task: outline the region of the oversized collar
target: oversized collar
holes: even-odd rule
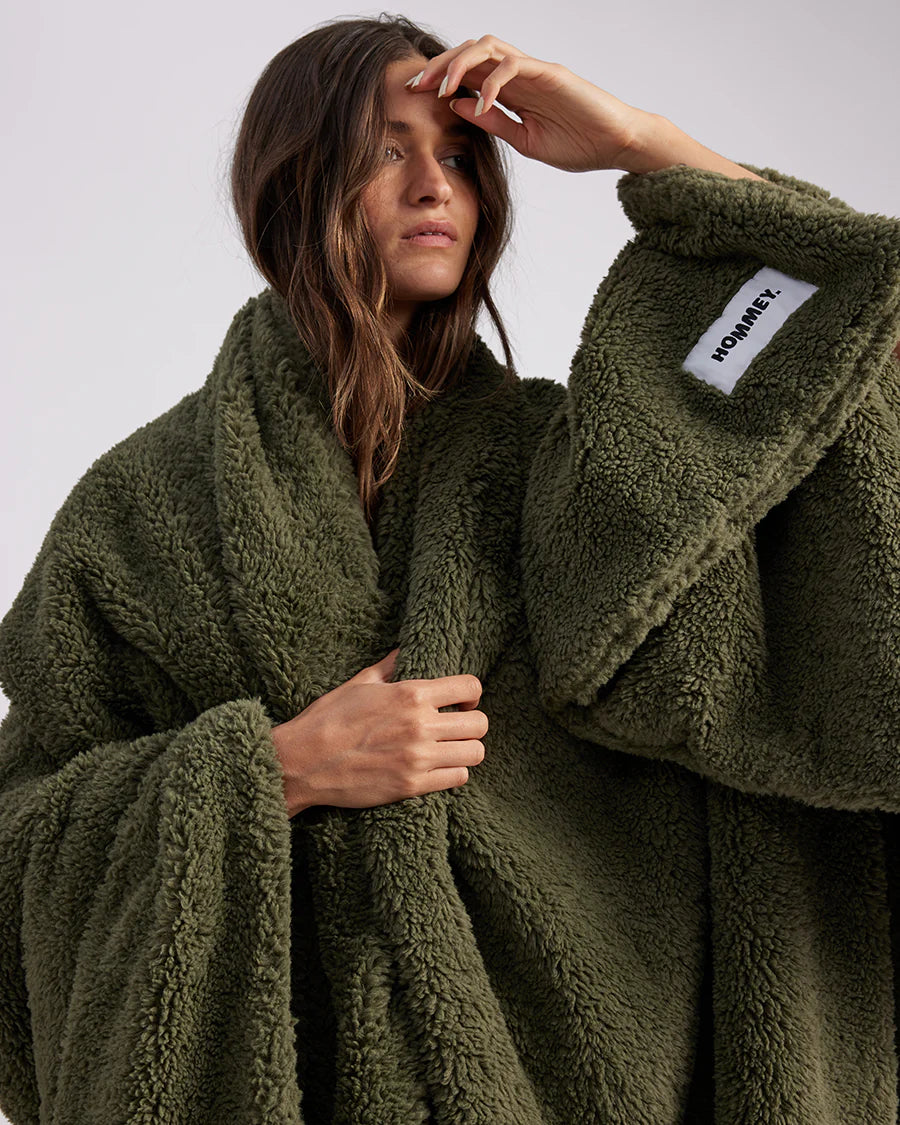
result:
[[[524,469],[519,428],[518,389],[501,386],[504,372],[479,338],[464,377],[422,410],[410,416],[397,469],[385,488],[374,537],[360,507],[353,461],[332,430],[326,382],[297,335],[282,298],[267,288],[235,314],[201,397],[198,425],[212,444],[215,501],[234,620],[248,660],[261,678],[273,717],[283,720],[400,644],[396,678],[433,677],[469,671],[482,677],[499,654],[516,609],[510,599],[510,559],[515,558]]]

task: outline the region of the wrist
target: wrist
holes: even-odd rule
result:
[[[677,165],[681,165],[718,172],[734,179],[753,179],[765,182],[763,178],[707,148],[660,114],[648,114],[644,120],[644,128],[636,134],[625,156],[623,170],[627,172],[640,173],[650,172]]]
[[[279,724],[271,728],[270,735],[282,773],[283,793],[289,819],[311,807],[313,803],[305,797],[306,787],[302,784],[301,779],[289,763],[290,759],[284,739],[284,727],[288,724]]]

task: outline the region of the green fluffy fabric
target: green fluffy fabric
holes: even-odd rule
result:
[[[0,630],[0,681],[12,704],[0,732],[0,1106],[16,1125],[300,1125],[623,1125],[896,1122],[895,975],[900,787],[900,362],[900,220],[856,211],[816,185],[747,164],[765,183],[678,166],[618,180],[619,199],[636,231],[597,290],[567,384],[526,378],[511,386],[480,339],[464,378],[408,422],[401,458],[371,532],[361,511],[352,461],[331,430],[326,390],[276,295],[267,288],[236,313],[206,384],[98,459],[70,492]],[[288,819],[270,730],[400,644],[395,680],[473,673],[482,680],[486,755],[463,787],[367,809],[314,808]],[[737,292],[765,266],[815,287],[727,391],[686,370],[685,359]]]

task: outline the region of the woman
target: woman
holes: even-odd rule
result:
[[[252,93],[234,155],[234,199],[252,257],[270,285],[236,314],[206,384],[99,459],[71,492],[0,631],[0,678],[12,705],[2,728],[0,1105],[13,1121],[330,1122],[886,1122],[897,1117],[893,971],[896,773],[899,363],[890,354],[900,326],[900,220],[858,213],[813,184],[718,157],[665,121],[488,35],[449,49],[403,19],[345,20],[314,30],[272,59]],[[488,284],[509,229],[505,179],[492,134],[527,155],[565,169],[621,168],[620,198],[637,231],[594,297],[567,389],[550,379],[517,380]],[[507,357],[504,369],[472,331],[482,303],[494,317]]]

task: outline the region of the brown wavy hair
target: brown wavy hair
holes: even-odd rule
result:
[[[359,496],[367,521],[373,521],[381,488],[396,468],[407,413],[420,408],[463,375],[475,340],[476,320],[483,304],[495,327],[505,352],[505,382],[517,381],[509,339],[487,286],[511,235],[511,203],[505,155],[493,136],[472,125],[472,172],[481,211],[469,260],[455,293],[421,305],[407,333],[394,345],[385,311],[389,297],[386,273],[360,204],[360,193],[382,167],[387,128],[382,78],[388,64],[420,54],[431,59],[449,46],[405,17],[382,13],[379,17],[335,20],[321,25],[285,47],[265,67],[247,100],[231,161],[231,196],[245,245],[257,269],[286,302],[292,320],[309,353],[327,376],[334,430],[353,457],[359,484]]]

